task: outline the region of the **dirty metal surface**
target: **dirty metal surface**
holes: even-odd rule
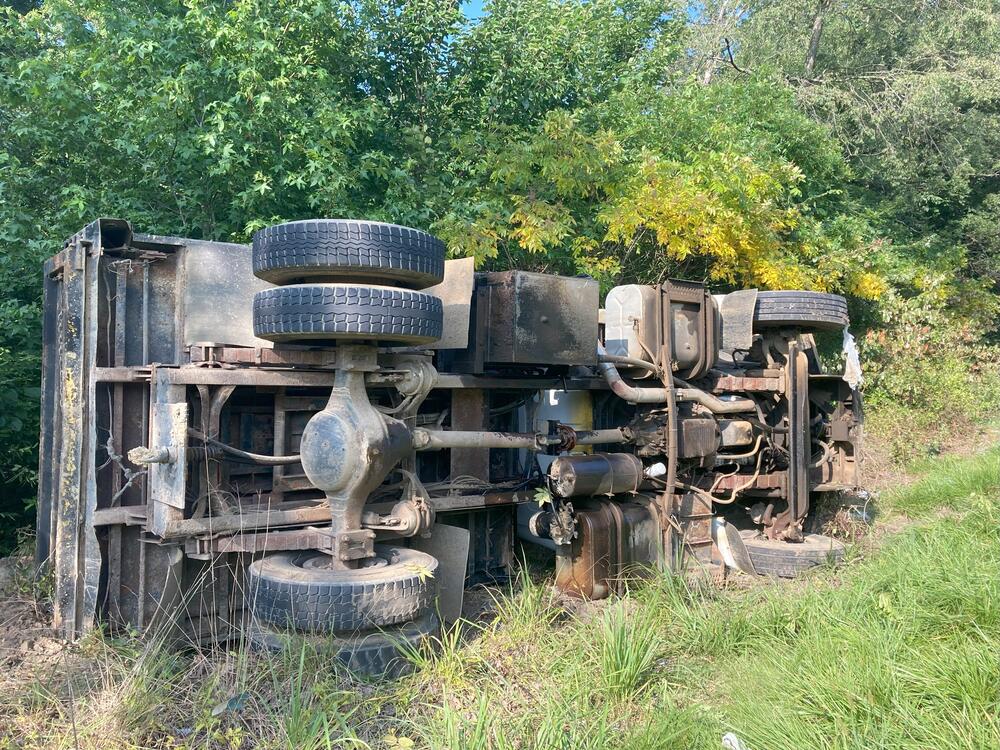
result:
[[[471,258],[445,260],[444,280],[439,284],[423,291],[442,300],[443,310],[443,334],[439,340],[423,347],[434,350],[447,349],[465,349],[469,343],[471,304],[475,280],[475,260]]]
[[[486,430],[489,425],[489,394],[484,389],[456,389],[451,392],[451,430]],[[450,452],[451,476],[468,475],[487,482],[490,480],[490,448],[453,448]]]
[[[508,364],[549,364],[582,365],[595,363],[598,331],[599,285],[593,279],[562,277],[518,271],[486,274],[478,302],[481,307],[476,313],[487,320],[485,362]]]
[[[464,596],[466,571],[470,548],[470,530],[443,523],[435,523],[428,537],[414,537],[410,546],[434,556],[439,561],[438,578],[438,605],[440,617],[446,622],[454,622],[461,618]]]
[[[713,298],[700,283],[675,280],[669,280],[660,286],[661,341],[657,363],[663,371],[671,371],[683,379],[697,379],[709,372],[716,362],[718,351],[716,332],[717,309]]]
[[[689,569],[692,564],[697,565],[710,563],[712,554],[713,544],[711,533],[713,514],[712,505],[703,494],[688,492],[674,494],[671,520],[668,524],[670,532],[671,568],[678,571]]]
[[[625,577],[637,575],[660,560],[660,530],[656,518],[653,501],[638,495],[632,502],[619,502],[615,500],[582,500],[574,503],[577,536],[570,544],[557,547],[555,581],[557,588],[569,595],[592,599],[600,599],[619,591]]]
[[[757,289],[738,290],[716,298],[719,307],[721,320],[721,336],[720,349],[731,361],[734,351],[748,351],[753,343],[753,318],[757,297]]]
[[[750,392],[775,392],[783,389],[779,373],[775,372],[773,375],[761,376],[736,376],[714,372],[706,376],[709,390],[715,393]]]
[[[732,476],[724,477],[717,480],[711,477],[699,481],[697,486],[701,489],[708,489],[713,486],[720,492],[726,492],[731,490],[735,487],[744,487],[751,477],[747,474],[737,474]],[[746,486],[746,490],[784,490],[787,484],[786,473],[780,470],[779,472],[765,473],[760,474],[753,482]]]
[[[259,532],[236,533],[228,536],[214,536],[207,538],[195,538],[187,539],[184,544],[185,553],[192,557],[204,557],[230,553],[241,553],[252,554],[277,550],[292,550],[325,549],[331,547],[332,535],[329,530],[313,527],[286,530],[276,529]]]
[[[150,465],[148,479],[148,491],[150,511],[150,529],[153,533],[164,536],[171,524],[183,518],[186,501],[187,475],[187,450],[188,406],[185,389],[166,380],[162,376],[169,368],[158,368],[154,402],[151,408],[150,439],[153,448],[174,447],[174,462]]]
[[[56,270],[55,258],[45,263],[43,289],[43,323],[40,430],[38,502],[36,517],[36,568],[40,571],[50,569],[49,561],[53,548],[56,516],[55,501],[58,483],[59,463],[57,459],[59,452],[61,405],[59,397],[61,376],[59,317],[61,282],[54,277],[62,273]]]
[[[799,342],[791,341],[788,347],[788,365],[786,369],[786,387],[785,394],[788,401],[789,421],[789,443],[790,465],[787,473],[788,479],[787,498],[792,524],[798,528],[792,531],[793,536],[801,535],[801,525],[809,510],[810,491],[809,480],[809,466],[811,454],[808,359]]]
[[[84,315],[87,286],[86,272],[88,247],[99,239],[99,228],[93,225],[71,241],[62,270],[62,296],[57,325],[60,352],[58,429],[60,433],[56,455],[47,457],[58,467],[53,509],[52,550],[54,569],[54,626],[72,638],[96,601],[97,578],[94,561],[87,558],[88,536],[85,521],[88,475],[92,466],[88,453],[88,392],[86,351],[87,321]]]
[[[266,347],[246,347],[217,345],[208,343],[195,343],[188,348],[190,362],[204,365],[225,364],[247,365],[256,367],[267,366],[332,368],[336,366],[336,352],[329,349],[314,349],[284,345]]]
[[[273,343],[254,337],[252,319],[252,302],[255,293],[274,286],[253,275],[251,247],[247,245],[189,240],[185,243],[180,271],[183,276],[178,314],[182,324],[183,335],[182,344],[187,345],[204,342],[264,349],[272,347]]]

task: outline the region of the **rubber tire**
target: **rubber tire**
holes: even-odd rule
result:
[[[445,244],[426,232],[397,225],[378,222],[324,219],[290,222],[265,228],[254,233],[252,262],[255,276],[276,284],[282,284],[297,280],[355,281],[364,279],[392,281],[413,289],[420,289],[440,283],[444,275]]]
[[[255,293],[253,305],[254,336],[276,342],[315,340],[366,340],[389,341],[407,344],[424,344],[433,342],[441,337],[443,326],[443,306],[440,299],[430,294],[390,287],[341,284],[305,284],[271,288]]]
[[[741,534],[757,574],[790,579],[817,566],[828,564],[838,565],[843,561],[845,550],[844,544],[830,537],[817,534],[805,534],[802,542],[796,543],[770,540],[755,530]]]
[[[303,563],[317,556],[325,557],[325,553],[313,550],[274,553],[253,562],[247,568],[247,607],[258,621],[267,625],[309,632],[330,633],[381,628],[406,622],[426,613],[434,605],[438,561],[430,555],[414,549],[376,544],[376,556],[389,562],[385,566],[343,570],[303,567]]]
[[[245,635],[252,646],[275,654],[295,646],[303,641],[320,653],[327,653],[355,674],[371,678],[394,679],[412,671],[413,665],[404,655],[407,648],[418,649],[430,638],[436,637],[440,631],[440,623],[436,614],[429,612],[414,620],[400,625],[378,630],[331,634],[326,636],[301,634],[282,630],[258,623],[250,626]]]
[[[839,295],[808,291],[758,291],[754,314],[754,330],[773,328],[795,327],[816,330],[839,330],[850,324],[846,298]]]

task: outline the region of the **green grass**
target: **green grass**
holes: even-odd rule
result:
[[[740,642],[731,644],[719,690],[721,723],[736,730],[754,748],[963,748],[1000,746],[1000,683],[997,679],[1000,646],[1000,538],[996,503],[972,500],[965,516],[911,528],[892,541],[876,556],[832,581],[790,595],[777,591],[767,593],[765,605],[744,615]]]
[[[566,611],[543,584],[526,577],[498,598],[495,621],[455,626],[442,635],[435,652],[413,652],[418,672],[399,681],[375,686],[357,683],[309,647],[292,645],[276,656],[238,651],[176,656],[150,645],[97,639],[89,647],[98,666],[89,679],[76,679],[72,703],[66,693],[67,675],[61,671],[0,708],[0,747],[96,747],[275,748],[430,748],[434,750],[675,750],[719,749],[723,733],[733,731],[753,750],[986,749],[1000,745],[1000,450],[968,459],[937,459],[920,467],[920,480],[881,499],[887,513],[906,514],[912,521],[874,550],[862,547],[844,569],[820,571],[804,580],[734,590],[688,585],[670,576],[634,585],[626,597]],[[217,711],[235,696],[238,709]]]
[[[909,469],[921,476],[914,484],[887,492],[882,503],[886,510],[902,513],[914,517],[924,516],[940,509],[964,510],[971,499],[991,496],[995,498],[1000,491],[1000,448],[994,447],[980,454],[969,456],[950,456],[919,460],[911,464]]]
[[[613,700],[619,701],[629,699],[645,686],[653,669],[660,646],[660,640],[655,611],[649,608],[629,607],[630,599],[624,599],[607,608],[601,618],[598,629],[597,661],[596,666],[602,691]]]

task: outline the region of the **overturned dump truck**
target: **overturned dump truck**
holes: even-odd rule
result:
[[[444,244],[425,232],[384,223],[340,220],[295,221],[257,231],[251,246],[134,233],[127,221],[102,219],[81,230],[45,265],[43,393],[37,555],[54,576],[56,625],[71,638],[99,624],[142,631],[160,627],[195,641],[248,637],[269,646],[287,629],[325,635],[348,666],[373,674],[393,671],[397,644],[416,641],[459,613],[464,587],[507,577],[519,539],[553,550],[556,586],[571,596],[601,598],[618,590],[624,577],[648,568],[788,576],[843,555],[837,541],[808,532],[816,493],[857,488],[862,430],[859,396],[841,377],[822,373],[813,334],[848,325],[845,299],[815,292],[745,290],[715,297],[699,283],[616,286],[602,302],[596,281],[517,271],[477,273],[469,260],[445,260]]]

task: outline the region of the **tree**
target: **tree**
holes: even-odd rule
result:
[[[996,277],[995,258],[979,227],[992,210],[1000,184],[1000,6],[993,0],[914,2],[906,0],[843,0],[828,4],[822,0],[812,18],[799,2],[772,0],[761,5],[740,29],[742,58],[750,66],[773,69],[794,86],[800,106],[816,120],[828,124],[842,146],[855,174],[855,192],[867,207],[877,232],[892,239],[899,252],[921,263],[949,262],[967,254],[970,270]]]

